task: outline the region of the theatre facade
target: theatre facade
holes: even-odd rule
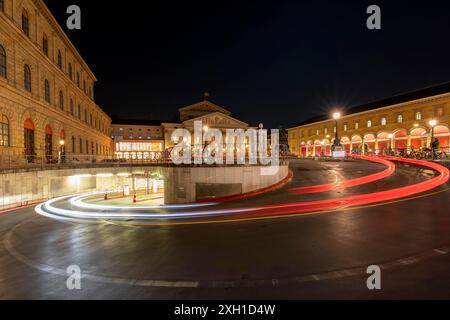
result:
[[[202,121],[203,130],[209,130],[210,128],[219,129],[225,134],[226,129],[249,129],[248,124],[231,116],[231,112],[209,101],[205,100],[179,109],[175,120],[169,121],[139,120],[121,119],[113,119],[111,126],[111,137],[113,141],[115,155],[119,158],[124,159],[152,160],[159,159],[163,156],[164,151],[169,150],[175,145],[171,138],[174,130],[182,128],[194,133],[194,121]]]
[[[32,162],[37,158],[50,160],[59,154],[85,156],[106,156],[112,153],[109,132],[110,118],[94,101],[94,90],[95,76],[66,35],[42,0],[0,0],[0,156],[5,157],[24,157]]]
[[[382,153],[389,149],[413,151],[430,146],[433,134],[439,141],[439,147],[446,152],[450,152],[450,82],[447,82],[400,95],[344,110],[337,107],[330,111],[330,115],[319,115],[288,129],[290,152],[295,155],[305,157],[313,157],[321,155],[330,155],[336,131],[346,151],[356,150],[360,152],[378,154]],[[334,112],[340,112],[341,116],[336,123],[332,116]]]

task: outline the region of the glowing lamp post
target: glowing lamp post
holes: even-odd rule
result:
[[[434,138],[434,129],[437,124],[437,120],[433,119],[429,121],[429,124],[431,128],[431,135],[432,133],[431,139],[433,142]]]
[[[62,138],[59,142],[60,147],[59,154],[59,162],[62,163],[64,162],[64,152],[65,142]]]
[[[335,140],[333,144],[333,148],[340,147],[341,145],[340,140],[338,134],[338,121],[341,117],[341,113],[337,112],[336,111],[333,115],[333,119],[335,120]]]
[[[431,128],[431,138],[430,149],[432,149],[432,158],[434,161],[435,157],[435,150],[433,149],[434,141],[434,129],[437,124],[437,120],[433,119],[429,121],[429,124]]]

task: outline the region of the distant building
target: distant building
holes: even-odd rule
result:
[[[25,157],[31,161],[38,157],[51,159],[61,153],[69,155],[111,155],[111,140],[108,134],[110,119],[94,101],[94,90],[95,76],[66,35],[42,0],[0,0],[0,155],[5,156]]]
[[[174,144],[171,140],[172,133],[175,129],[184,128],[192,132],[194,131],[194,122],[201,120],[203,125],[209,128],[215,128],[223,130],[224,134],[226,129],[242,129],[246,130],[249,126],[248,124],[232,117],[231,112],[209,101],[204,101],[178,109],[178,121],[158,121],[114,119],[111,126],[111,135],[114,145],[114,152],[117,157],[128,159],[154,159],[160,157],[163,151],[172,148]]]
[[[382,153],[388,149],[416,150],[430,146],[432,131],[429,120],[436,120],[437,124],[434,128],[434,136],[440,141],[440,148],[450,152],[450,82],[445,83],[403,94],[352,108],[348,110],[338,110],[343,113],[338,122],[337,129],[331,114],[334,110],[330,110],[330,115],[319,115],[288,129],[289,144],[291,153],[301,156],[314,156],[322,154],[329,155],[334,140],[336,128],[342,144],[347,152],[355,149],[367,153]]]

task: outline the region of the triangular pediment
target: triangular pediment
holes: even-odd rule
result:
[[[230,116],[231,112],[209,101],[205,100],[206,101],[199,102],[179,109],[178,111],[181,112],[191,111],[210,112],[221,112]]]
[[[215,113],[208,114],[195,118],[184,121],[183,124],[186,127],[193,127],[195,121],[202,121],[202,125],[206,125],[212,128],[244,128],[248,127],[248,124],[232,117],[226,114],[219,112],[213,112]]]

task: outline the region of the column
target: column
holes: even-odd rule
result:
[[[412,144],[411,139],[411,135],[408,135],[407,138],[408,138],[407,141],[407,152],[410,152],[411,150]]]

